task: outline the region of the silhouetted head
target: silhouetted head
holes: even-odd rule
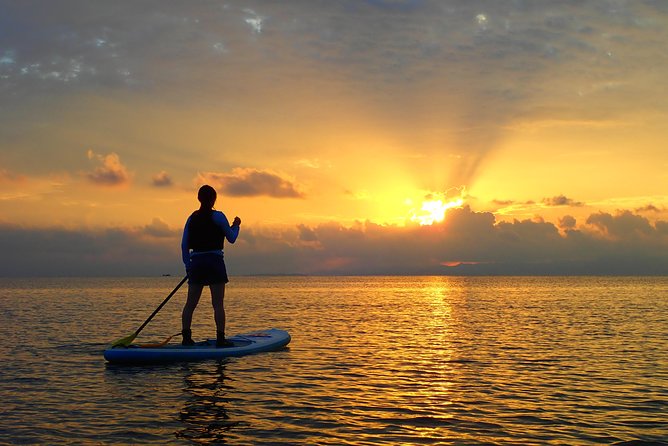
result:
[[[201,204],[201,208],[212,209],[215,203],[217,196],[217,194],[214,188],[208,185],[203,185],[198,192],[198,199]]]

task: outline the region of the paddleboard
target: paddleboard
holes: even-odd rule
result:
[[[233,342],[233,346],[221,348],[216,347],[216,339],[210,339],[199,342],[192,346],[183,346],[179,344],[168,344],[162,347],[145,348],[134,345],[127,347],[114,347],[104,350],[104,358],[111,363],[128,364],[195,361],[210,359],[219,359],[229,357],[235,357],[264,352],[279,350],[288,344],[292,338],[286,330],[272,329],[256,331],[227,338],[228,341]]]

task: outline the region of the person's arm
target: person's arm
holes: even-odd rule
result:
[[[190,267],[190,262],[191,262],[190,258],[189,241],[189,230],[190,216],[185,223],[181,244],[182,258],[186,271],[189,271]]]
[[[218,211],[214,213],[214,222],[223,229],[225,237],[229,243],[234,244],[239,234],[239,230],[241,221],[237,216],[231,226],[227,218],[223,213]]]

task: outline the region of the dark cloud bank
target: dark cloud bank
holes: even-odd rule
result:
[[[560,229],[551,223],[539,221],[496,222],[493,214],[465,208],[451,210],[445,222],[434,226],[391,227],[365,223],[347,227],[332,223],[311,227],[303,225],[282,230],[244,227],[240,239],[226,250],[230,273],[234,275],[270,274],[323,274],[364,275],[368,274],[429,275],[668,275],[668,222],[660,221],[653,224],[645,218],[627,211],[615,214],[599,213],[592,215],[575,229],[572,220]],[[68,276],[181,274],[179,247],[180,231],[167,229],[158,219],[144,228],[77,231],[61,229],[36,230],[4,225],[0,227],[0,242],[5,249],[0,265],[3,276]]]

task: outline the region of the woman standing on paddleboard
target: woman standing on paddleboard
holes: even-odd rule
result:
[[[228,280],[223,254],[223,246],[225,238],[230,243],[234,243],[238,237],[241,221],[239,217],[235,217],[231,226],[225,215],[221,212],[213,209],[217,196],[215,189],[208,185],[203,185],[198,192],[198,199],[201,205],[199,209],[191,214],[185,224],[181,246],[183,261],[189,278],[187,300],[182,313],[182,345],[194,345],[191,328],[193,314],[198,303],[205,285],[209,286],[217,331],[217,347],[233,346],[230,342],[225,339],[225,314],[223,302],[226,284]]]

